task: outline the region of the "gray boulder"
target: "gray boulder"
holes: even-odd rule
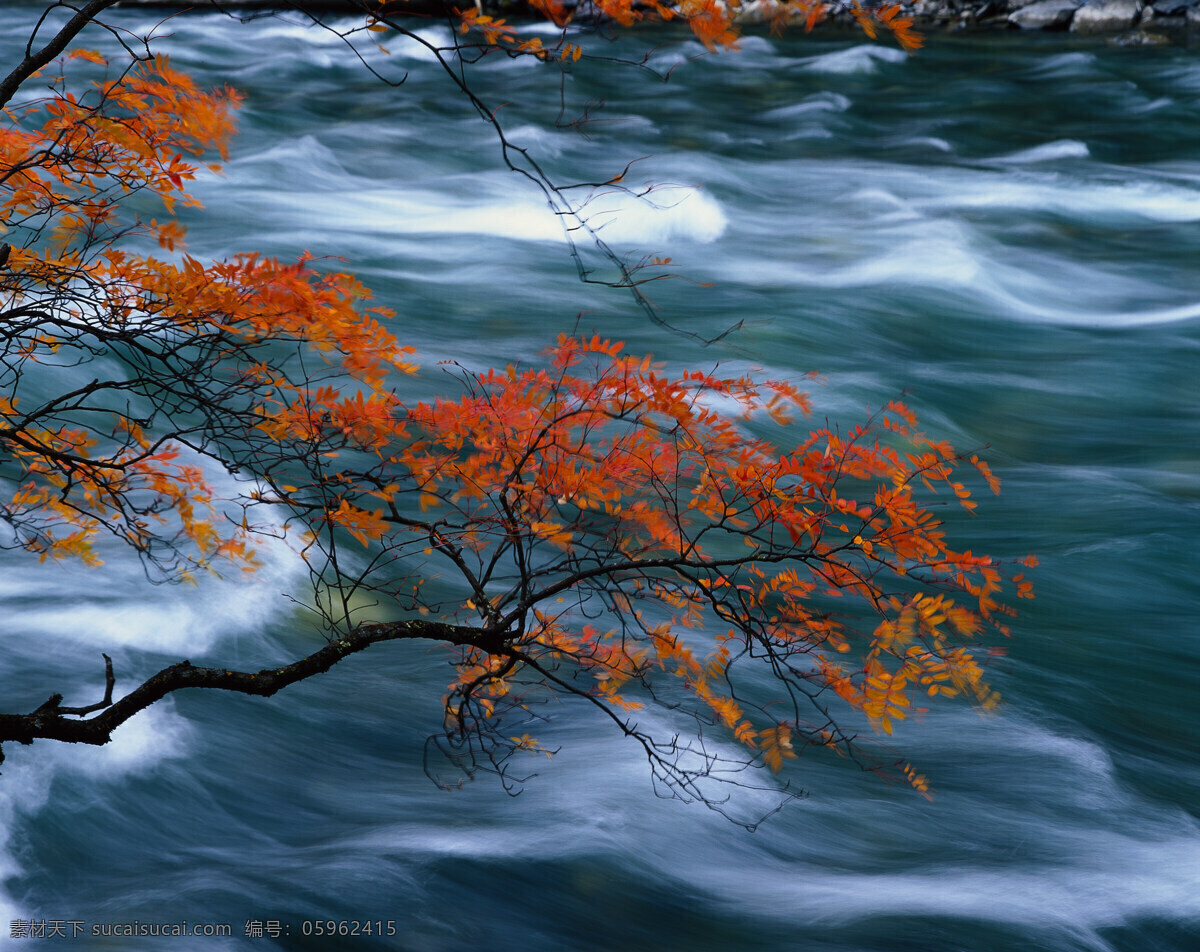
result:
[[[1136,25],[1141,16],[1143,4],[1140,0],[1091,0],[1078,9],[1071,23],[1071,30],[1080,33],[1095,33],[1118,32],[1130,29]]]
[[[1155,0],[1150,5],[1156,15],[1161,17],[1166,16],[1184,16],[1189,8],[1196,6],[1200,0]]]
[[[1038,0],[1011,13],[1008,18],[1009,22],[1022,29],[1037,30],[1066,29],[1083,0]]]

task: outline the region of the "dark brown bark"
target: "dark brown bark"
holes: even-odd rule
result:
[[[397,640],[428,639],[455,645],[480,648],[494,654],[505,651],[503,634],[498,631],[416,619],[363,625],[305,657],[280,667],[251,672],[209,667],[198,667],[185,660],[163,669],[115,702],[111,701],[115,682],[111,660],[106,654],[106,694],[104,700],[82,708],[62,708],[62,694],[55,694],[29,714],[0,714],[0,745],[9,740],[29,745],[38,738],[100,746],[109,742],[113,731],[130,718],[175,691],[187,688],[207,688],[267,697],[297,682],[327,671],[343,659],[378,643]],[[78,717],[96,711],[101,712],[85,720]]]
[[[6,105],[24,82],[62,53],[76,36],[104,10],[115,5],[119,0],[88,0],[46,45],[36,51],[30,48],[26,57],[0,83],[0,108]]]

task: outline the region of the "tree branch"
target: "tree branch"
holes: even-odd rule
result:
[[[36,52],[30,52],[0,83],[0,108],[5,106],[23,83],[65,50],[68,44],[100,13],[107,8],[112,6],[119,0],[89,0],[59,31],[44,47]]]
[[[208,688],[267,697],[292,684],[324,672],[343,659],[380,642],[413,639],[429,639],[454,645],[478,648],[492,654],[507,652],[502,631],[416,619],[363,625],[312,654],[281,667],[253,672],[194,666],[187,659],[158,672],[115,703],[111,700],[115,681],[111,660],[106,654],[106,692],[104,700],[82,708],[62,708],[62,694],[56,694],[30,714],[0,714],[0,742],[13,741],[28,745],[38,738],[100,746],[109,742],[115,729],[141,711],[175,691],[185,688]],[[83,721],[66,715],[83,715],[99,710],[103,712]]]

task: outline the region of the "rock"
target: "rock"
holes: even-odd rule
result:
[[[1136,25],[1140,17],[1143,5],[1140,0],[1090,0],[1075,13],[1070,27],[1073,32],[1090,33],[1120,32],[1130,29]]]
[[[1124,33],[1112,38],[1107,42],[1116,46],[1159,46],[1172,45],[1169,37],[1161,33],[1140,29],[1135,31]]]
[[[912,12],[917,18],[930,20],[937,19],[948,19],[955,15],[956,11],[952,4],[942,2],[942,0],[916,0],[912,7]]]
[[[1185,17],[1189,11],[1200,6],[1200,0],[1154,0],[1150,7],[1158,17],[1169,17],[1174,16]]]
[[[1008,18],[1010,23],[1022,29],[1041,30],[1064,29],[1068,27],[1080,6],[1083,0],[1036,0],[1038,1],[1019,9],[1010,14]]]
[[[756,0],[751,0],[740,8],[735,17],[735,22],[744,25],[758,25],[769,21],[770,17],[766,10],[767,4],[761,3]]]
[[[1184,14],[1167,16],[1161,15],[1154,16],[1152,20],[1148,20],[1144,11],[1142,20],[1138,27],[1152,26],[1157,30],[1173,31],[1184,30],[1187,26],[1187,19]]]
[[[1121,33],[1136,29],[1145,32],[1147,37],[1135,36],[1123,41],[1131,44],[1158,43],[1160,36],[1168,36],[1172,42],[1183,42],[1188,30],[1200,30],[1200,0],[869,0],[870,6],[878,2],[899,2],[902,16],[914,18],[918,29],[930,32],[942,30],[987,31],[1016,27],[1026,30],[1071,30],[1082,33]],[[736,18],[742,26],[762,28],[782,20],[803,26],[808,12],[779,0],[743,0]],[[362,0],[219,0],[220,4],[231,9],[269,9],[296,3],[305,10],[316,12],[345,12],[362,9]],[[387,11],[402,15],[444,15],[455,6],[470,6],[475,0],[379,0]],[[540,0],[480,0],[483,10],[508,16],[537,9]],[[208,0],[118,0],[118,6],[176,8],[204,7]],[[830,24],[853,25],[854,19],[844,6],[829,11]],[[592,10],[587,0],[564,0],[569,9]],[[64,0],[34,0],[49,5],[60,5]],[[681,4],[682,0],[663,0],[668,6]]]

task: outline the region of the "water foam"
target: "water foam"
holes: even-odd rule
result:
[[[762,118],[772,121],[781,121],[810,116],[821,113],[841,113],[847,111],[853,103],[846,95],[829,91],[825,91],[807,97],[800,102],[767,111]]]
[[[1067,139],[1046,143],[997,158],[995,162],[1007,164],[1030,164],[1074,158],[1090,158],[1090,151],[1086,143],[1076,140]]]
[[[942,757],[952,763],[969,747],[972,763],[994,772],[994,789],[983,793],[975,782],[957,793],[951,788],[937,807],[944,820],[938,835],[945,843],[908,838],[907,810],[885,809],[865,825],[848,822],[837,804],[823,801],[805,804],[810,824],[819,824],[824,813],[830,825],[872,841],[885,836],[892,845],[877,851],[879,869],[842,870],[822,862],[820,855],[725,870],[744,886],[737,901],[751,904],[755,916],[768,920],[844,924],[890,916],[969,919],[1072,940],[1098,952],[1109,952],[1101,931],[1146,919],[1177,921],[1200,917],[1200,893],[1196,888],[1196,856],[1200,854],[1200,822],[1180,810],[1147,800],[1124,785],[1108,753],[1098,744],[1028,718],[1007,717],[983,721],[956,711],[941,731]],[[973,847],[969,859],[958,850],[960,839]],[[990,831],[981,837],[973,827],[982,820]],[[1008,769],[1016,761],[1028,766],[1024,773]],[[888,830],[889,815],[901,828]],[[947,859],[927,861],[941,851]]]
[[[6,642],[6,676],[23,685],[22,699],[46,684],[46,694],[36,696],[24,709],[32,709],[53,689],[68,695],[67,704],[85,704],[99,699],[103,692],[102,650],[113,653],[119,694],[160,665],[145,654],[166,654],[171,661],[204,655],[221,643],[234,641],[233,664],[240,653],[236,640],[260,637],[267,621],[285,603],[276,595],[306,573],[300,558],[278,539],[264,539],[256,546],[261,568],[249,577],[235,570],[231,578],[201,577],[195,587],[151,584],[134,557],[114,543],[100,549],[108,564],[95,570],[71,563],[36,563],[24,553],[4,553],[5,582],[0,591],[10,637]],[[73,772],[94,780],[116,781],[172,758],[188,756],[193,731],[168,697],[124,724],[103,748],[38,741],[29,751],[9,744],[0,792],[0,880],[21,875],[9,838],[20,814],[35,815],[45,807],[54,777]],[[229,499],[247,487],[208,462],[203,469],[218,495]],[[32,914],[0,889],[0,911],[13,919]],[[44,595],[35,601],[28,593],[49,593],[69,590],[69,599],[55,603]],[[279,532],[279,524],[265,515],[259,521]]]
[[[925,872],[906,870],[898,873],[856,874],[808,868],[789,874],[777,869],[768,877],[749,869],[736,871],[736,879],[745,886],[746,900],[762,918],[815,923],[840,923],[891,916],[972,919],[1073,938],[1100,952],[1111,949],[1099,932],[1145,918],[1171,920],[1200,916],[1193,872],[1200,839],[1195,832],[1153,843],[1134,836],[1093,834],[1091,856],[1024,871],[952,864]]]
[[[367,230],[377,236],[454,235],[477,235],[527,242],[564,242],[567,238],[561,219],[543,202],[527,192],[512,187],[507,180],[494,191],[508,197],[488,197],[410,188],[376,189],[368,208],[364,208],[358,192],[335,192],[282,198],[279,203],[294,213],[303,208],[309,215],[318,214],[327,225],[326,234],[342,232],[358,236]],[[676,241],[710,243],[722,237],[729,223],[720,203],[706,192],[691,187],[658,188],[646,199],[615,191],[598,194],[579,209],[584,220],[609,244],[659,248]],[[578,242],[584,237],[577,231],[573,238]]]
[[[801,67],[804,71],[839,75],[876,73],[881,64],[898,64],[906,61],[909,57],[902,50],[872,45],[857,45],[847,49],[814,57],[803,61]]]

